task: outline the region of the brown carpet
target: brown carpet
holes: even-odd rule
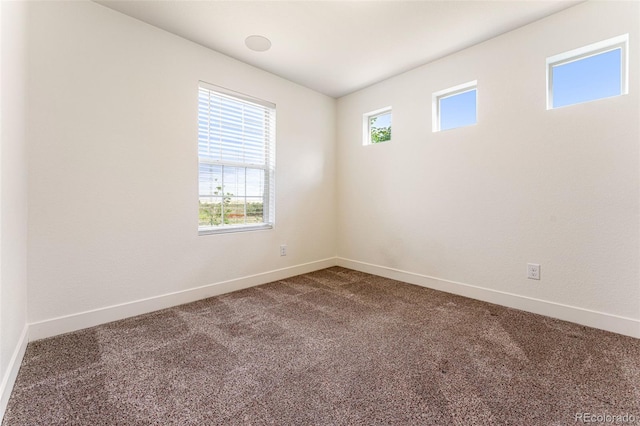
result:
[[[640,340],[398,282],[342,268],[336,267],[29,344],[2,425],[145,425],[280,424],[284,425],[397,424],[419,425],[524,424],[554,425],[575,424],[576,412],[615,416],[629,414],[640,423]]]

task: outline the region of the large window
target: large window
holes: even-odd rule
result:
[[[624,35],[547,58],[547,109],[551,109],[595,100],[619,95],[627,93],[627,81],[628,77],[627,66],[627,51],[628,35]]]
[[[477,123],[477,81],[470,82],[437,92],[432,95],[433,105],[433,131],[435,132],[473,125]]]
[[[205,234],[271,228],[274,222],[275,130],[275,105],[271,103],[200,82],[199,86],[198,105],[199,208],[199,234]]]

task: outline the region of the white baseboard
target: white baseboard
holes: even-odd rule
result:
[[[22,332],[11,358],[6,372],[0,383],[0,423],[2,422],[13,387],[16,379],[27,347],[29,331],[29,325],[25,324]]]
[[[29,340],[36,340],[82,329],[214,296],[251,287],[337,265],[347,268],[459,295],[500,305],[564,320],[629,336],[640,338],[640,320],[633,319],[543,300],[447,280],[420,274],[349,259],[337,257],[312,262],[190,289],[149,298],[37,322],[29,324]]]
[[[519,295],[485,288],[391,268],[354,260],[338,257],[337,265],[347,268],[417,285],[517,309],[547,316],[583,325],[633,337],[640,338],[640,320],[613,315],[581,308]]]
[[[211,284],[195,288],[166,294],[74,314],[50,319],[29,324],[29,340],[36,340],[70,332],[98,325],[187,303],[259,285],[326,268],[336,265],[336,258],[329,258],[321,260],[230,280]]]

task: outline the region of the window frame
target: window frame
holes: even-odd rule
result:
[[[392,138],[386,141],[378,142],[375,143],[371,141],[371,119],[379,117],[384,115],[391,114],[391,124],[392,122],[392,106],[388,106],[363,114],[363,146],[376,145],[392,141]]]
[[[547,110],[562,108],[584,103],[620,96],[628,94],[629,82],[629,62],[628,58],[629,50],[628,45],[629,33],[611,38],[594,43],[575,49],[551,56],[546,58]],[[612,51],[621,49],[621,62],[620,66],[621,78],[621,88],[619,95],[608,96],[556,107],[553,106],[553,67],[559,66],[578,61]]]
[[[215,95],[243,103],[262,107],[269,116],[264,119],[264,124],[269,126],[268,135],[265,141],[265,159],[264,164],[245,162],[203,159],[198,151],[198,200],[206,195],[200,194],[200,164],[223,166],[222,176],[224,177],[224,166],[231,167],[244,168],[245,172],[251,169],[264,170],[264,187],[262,200],[263,204],[263,222],[255,224],[228,224],[201,226],[198,222],[198,236],[272,229],[275,227],[275,176],[276,170],[275,166],[276,140],[276,104],[271,102],[209,83],[202,81],[198,81],[198,99],[200,95],[200,90],[204,89]],[[198,128],[198,145],[199,143],[200,132]],[[221,184],[224,189],[224,179]]]
[[[477,80],[467,82],[432,93],[432,131],[433,133],[452,130],[476,125],[478,121],[478,84]],[[441,100],[476,90],[475,109],[475,116],[476,120],[475,123],[442,130],[441,127],[441,109],[440,104]]]

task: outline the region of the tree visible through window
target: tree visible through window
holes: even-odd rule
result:
[[[363,128],[364,136],[363,144],[366,145],[381,143],[391,140],[391,127],[392,117],[391,108],[388,107],[365,114],[364,113],[363,120],[364,124]]]
[[[275,106],[270,103],[201,83],[198,98],[198,147],[199,169],[199,233],[204,234],[272,227],[274,217],[274,176]]]
[[[378,116],[371,118],[370,123],[371,143],[378,143],[387,141],[391,140],[391,112]]]

